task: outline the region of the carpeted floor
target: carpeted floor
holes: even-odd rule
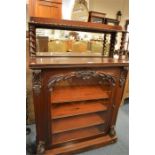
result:
[[[129,155],[129,105],[128,100],[126,100],[124,105],[120,108],[118,115],[118,117],[116,125],[116,130],[118,138],[118,139],[117,143],[110,145],[94,150],[93,150],[78,154],[79,155]],[[31,132],[28,136],[27,134],[27,142],[26,142],[29,146],[35,142],[35,136],[36,134],[35,129],[35,125],[28,125],[30,126],[26,126],[31,128]],[[27,152],[27,155],[33,155],[31,154]]]

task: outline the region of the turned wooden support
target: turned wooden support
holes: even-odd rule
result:
[[[103,45],[103,49],[102,56],[104,56],[104,54],[106,47],[106,41],[107,43],[106,36],[107,34],[105,32],[104,36]]]
[[[105,56],[107,51],[107,49],[109,53],[108,44],[108,39],[110,34],[106,34],[105,32],[104,36],[103,45],[103,51],[102,55]]]
[[[116,37],[116,33],[112,33],[111,35],[110,44],[110,48],[109,52],[110,50],[109,56],[112,57],[113,57],[113,54],[115,50]]]
[[[126,32],[122,32],[121,42],[120,49],[121,54],[122,52],[123,51],[125,50],[125,46],[126,36]]]
[[[36,35],[35,26],[33,25],[29,25],[29,55],[32,57],[36,55]]]

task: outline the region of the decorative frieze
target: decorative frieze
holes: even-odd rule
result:
[[[82,71],[72,72],[68,74],[58,75],[52,76],[49,81],[48,83],[48,87],[51,91],[52,89],[52,87],[57,83],[61,81],[63,81],[75,78],[76,79],[78,79],[87,80],[95,78],[93,79],[99,79],[98,82],[100,85],[102,82],[102,81],[106,80],[113,86],[115,86],[116,82],[115,76],[114,78],[112,75],[109,75],[102,72],[94,71],[86,70],[88,71]]]

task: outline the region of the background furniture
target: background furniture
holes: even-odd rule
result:
[[[90,149],[97,148],[117,141],[115,127],[119,106],[121,102],[125,82],[128,70],[128,60],[116,60],[112,58],[115,47],[115,41],[117,32],[122,32],[122,28],[119,26],[113,26],[102,24],[91,23],[49,19],[35,18],[31,18],[29,25],[30,43],[30,63],[29,65],[32,70],[33,74],[32,78],[33,96],[35,108],[36,127],[37,135],[37,154],[44,154],[48,155],[53,154],[57,155],[60,154],[67,154],[65,155],[76,153]],[[110,49],[110,58],[96,57],[68,57],[70,56],[62,57],[52,57],[36,56],[36,37],[35,32],[36,28],[44,28],[65,30],[63,29],[90,32],[107,33],[111,36]],[[106,38],[104,38],[103,47],[105,46]]]
[[[48,50],[48,37],[39,36],[38,35],[36,39],[37,43],[37,51],[43,52],[47,52]]]
[[[91,22],[100,23],[112,25],[119,25],[119,20],[115,19],[109,18],[106,17],[106,13],[99,12],[93,11],[89,11],[89,17],[88,21]]]
[[[61,19],[62,17],[62,0],[29,0],[29,16],[36,17],[51,18]]]
[[[105,23],[106,15],[106,13],[104,13],[93,11],[89,11],[89,17],[88,21],[91,22],[101,23]]]

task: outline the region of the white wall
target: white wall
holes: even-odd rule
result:
[[[75,0],[62,0],[62,19],[66,19],[71,20],[72,8],[73,10]],[[88,10],[89,8],[89,0],[86,0],[88,5]]]
[[[106,17],[112,18],[116,18],[116,14],[118,10],[119,12],[119,9],[122,13],[122,19],[120,24],[123,26],[124,26],[125,22],[125,20],[129,18],[129,0],[89,0],[89,10],[94,11],[102,12],[107,14]]]
[[[73,8],[74,2],[76,0],[62,0],[62,19],[66,19],[70,20],[71,18],[71,13]]]

